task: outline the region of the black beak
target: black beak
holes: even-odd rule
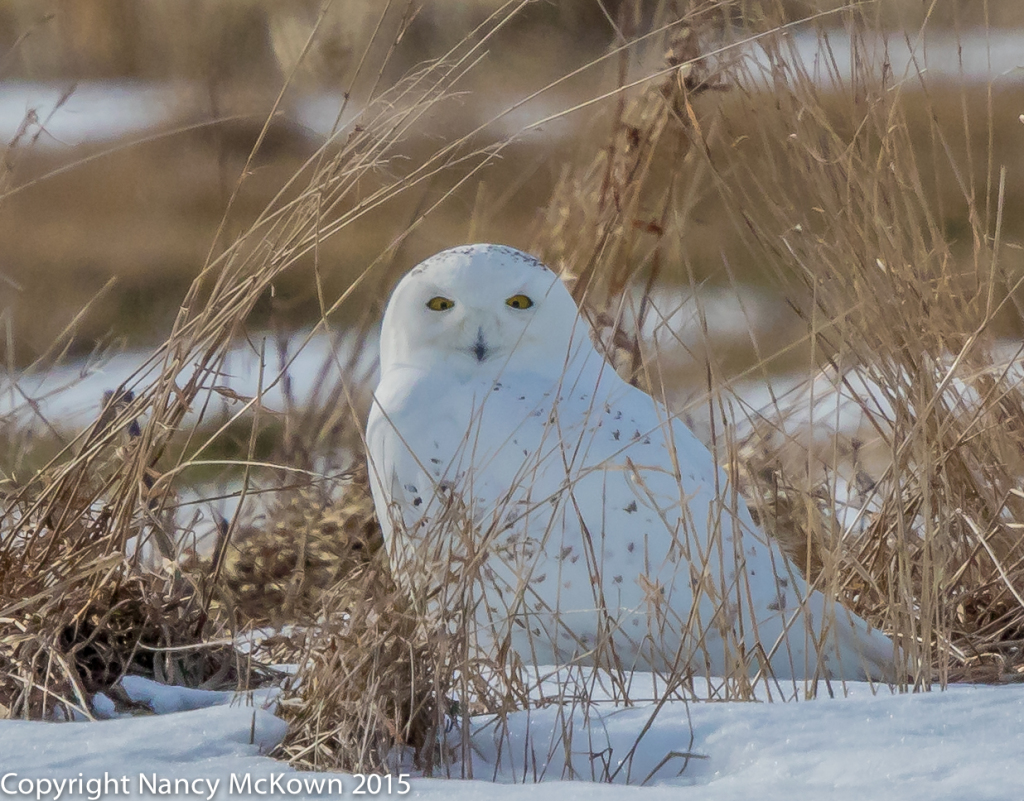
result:
[[[478,361],[483,362],[486,358],[488,353],[488,349],[485,342],[482,327],[478,331],[478,336],[472,350]]]

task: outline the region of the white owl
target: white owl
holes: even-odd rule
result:
[[[469,245],[438,253],[409,272],[392,292],[383,320],[379,382],[368,422],[367,445],[372,490],[394,575],[425,606],[466,622],[473,644],[486,656],[513,653],[528,665],[598,664],[624,669],[682,670],[715,677],[893,679],[895,651],[889,639],[806,583],[758,528],[708,449],[658,402],[622,380],[593,347],[585,321],[558,277],[534,257],[502,245]]]

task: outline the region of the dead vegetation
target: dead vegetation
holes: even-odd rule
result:
[[[899,639],[908,656],[908,675],[913,686],[977,677],[1019,680],[1024,664],[1018,641],[1024,610],[1020,603],[1024,549],[1019,535],[1020,407],[1018,352],[1000,358],[1000,334],[1019,325],[1019,273],[1007,263],[1003,226],[1008,171],[990,159],[985,171],[960,169],[960,142],[971,141],[975,100],[964,99],[959,120],[933,111],[927,131],[919,130],[918,104],[932,96],[866,58],[848,77],[835,61],[813,77],[790,39],[764,41],[767,64],[695,57],[696,35],[684,26],[670,38],[666,64],[683,64],[615,113],[613,139],[586,170],[566,175],[541,225],[536,250],[562,270],[589,311],[610,359],[624,376],[656,395],[671,395],[672,377],[638,331],[660,324],[649,299],[668,262],[686,271],[692,288],[702,279],[690,243],[697,214],[722,215],[732,232],[731,253],[744,250],[758,260],[805,323],[810,393],[803,408],[776,399],[768,408],[740,412],[752,432],[742,444],[725,437],[718,444],[762,522],[817,584]],[[710,347],[703,355],[715,416],[728,417],[725,373]],[[861,431],[841,433],[827,411],[807,414],[807,407],[835,410],[838,399],[862,416]],[[745,375],[771,377],[769,364],[792,345],[753,340],[759,360]],[[959,175],[961,197],[934,208],[931,190],[946,173]],[[943,216],[951,203],[967,208],[969,234],[952,238]],[[870,9],[849,9],[846,30],[877,31],[880,18]],[[835,437],[823,445],[813,432],[817,425],[833,429]],[[738,281],[727,255],[721,261],[728,282]],[[992,94],[983,115],[993,131]],[[871,470],[863,466],[864,451],[875,455]],[[925,159],[921,139],[933,143]],[[667,174],[655,165],[675,164]]]
[[[763,524],[816,584],[895,637],[907,656],[905,687],[925,688],[953,681],[1018,681],[1024,666],[1024,574],[1020,352],[1001,357],[1001,332],[1020,330],[1019,276],[1006,256],[1007,171],[993,158],[965,169],[953,141],[972,140],[979,122],[966,95],[958,119],[932,112],[926,79],[897,80],[869,58],[856,61],[852,77],[826,67],[824,78],[808,75],[788,45],[783,16],[749,20],[744,36],[764,35],[768,66],[708,55],[715,2],[694,2],[680,14],[661,9],[665,58],[655,79],[611,97],[603,122],[611,134],[592,160],[567,166],[534,232],[535,251],[569,279],[618,371],[657,396],[672,396],[672,380],[644,332],[660,324],[649,297],[668,272],[698,296],[706,269],[689,251],[709,208],[736,248],[762,267],[807,328],[801,343],[751,342],[758,361],[744,376],[727,375],[711,346],[700,354],[712,443]],[[394,744],[409,744],[425,771],[440,760],[445,726],[467,724],[456,700],[474,697],[472,685],[507,670],[486,708],[499,713],[527,700],[527,685],[511,664],[474,661],[459,630],[438,629],[389,575],[363,480],[350,474],[360,457],[354,386],[336,386],[317,411],[288,409],[283,446],[273,460],[254,460],[255,432],[265,410],[261,397],[238,398],[234,418],[254,421],[246,456],[231,461],[241,470],[238,511],[221,525],[212,555],[197,554],[195,527],[176,513],[178,477],[203,459],[224,430],[199,427],[230,343],[249,334],[250,315],[290,268],[346,236],[444,171],[471,176],[503,149],[456,138],[420,160],[400,161],[403,145],[456,88],[503,14],[451,53],[384,92],[358,122],[309,155],[286,188],[235,241],[213,252],[182,301],[170,335],[132,380],[112,394],[102,415],[33,475],[4,474],[0,511],[0,702],[8,715],[30,718],[90,714],[91,694],[111,689],[127,672],[191,686],[251,687],[271,678],[264,658],[300,666],[280,709],[293,725],[281,753],[298,766],[368,771],[384,767]],[[759,411],[747,408],[729,385],[742,377],[771,382],[770,369],[786,351],[797,351],[808,380],[811,416],[781,396]],[[407,236],[449,192],[418,207],[402,235],[342,291],[318,295],[321,328],[331,326],[364,284],[380,281]],[[255,655],[238,650],[235,639],[248,625],[298,623],[296,635]],[[954,175],[968,231],[952,237],[933,189],[942,175]],[[856,6],[836,14],[850,31],[874,31],[884,23],[871,7]],[[854,436],[839,430],[829,397],[838,397],[862,419]],[[636,35],[645,19],[624,5],[619,27]],[[275,495],[261,518],[247,517],[252,497]],[[323,453],[345,449],[347,464],[324,467]],[[720,259],[725,284],[740,286],[728,257]],[[287,367],[262,375],[261,388],[285,379]],[[989,132],[995,126],[991,93],[984,108]],[[628,46],[619,73],[628,83]]]
[[[117,679],[132,660],[114,661],[91,673],[97,643],[126,643],[125,620],[146,621],[136,633],[138,642],[151,639],[150,625],[168,634],[156,645],[178,649],[184,644],[203,652],[206,640],[220,641],[224,622],[211,614],[217,568],[195,580],[185,569],[192,566],[194,533],[174,525],[174,480],[186,467],[202,463],[204,454],[227,424],[199,444],[187,437],[177,462],[168,463],[169,444],[179,431],[201,432],[187,416],[206,409],[224,356],[255,305],[287,268],[332,236],[452,162],[480,164],[487,156],[455,143],[401,173],[390,166],[390,179],[365,192],[366,179],[384,170],[408,131],[427,110],[438,105],[472,60],[480,41],[470,41],[451,57],[418,72],[385,93],[352,130],[343,131],[316,153],[244,235],[213,256],[183,300],[169,338],[125,385],[113,393],[102,416],[66,446],[42,471],[27,477],[5,476],[2,524],[5,590],[0,615],[4,627],[5,675],[11,678],[2,703],[18,715],[46,716],[55,703],[89,714],[85,686],[97,689]],[[239,546],[231,544],[240,524],[238,514],[224,525],[220,550],[237,569]],[[254,436],[242,464],[241,508],[261,465],[253,464]],[[261,414],[260,397],[241,399],[236,418]],[[281,374],[266,376],[265,387],[284,379]],[[308,476],[309,471],[286,465],[282,470]],[[203,683],[209,671],[192,671]],[[323,326],[334,310],[324,307]]]

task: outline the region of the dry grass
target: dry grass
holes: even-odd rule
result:
[[[841,433],[810,447],[804,435],[815,419],[794,426],[783,400],[758,413],[744,409],[710,347],[703,363],[714,444],[765,525],[817,585],[893,635],[906,655],[906,686],[927,687],[953,680],[1018,680],[1024,627],[1021,468],[1024,408],[1017,369],[997,359],[1000,332],[1021,330],[1018,283],[1006,224],[1012,180],[995,151],[995,96],[955,104],[921,77],[914,91],[858,61],[853,78],[820,83],[798,70],[778,26],[785,16],[748,20],[747,35],[761,34],[773,61],[770,72],[754,76],[745,62],[703,60],[720,7],[694,2],[683,24],[673,20],[665,70],[655,81],[612,98],[608,140],[592,161],[565,169],[535,232],[535,250],[569,277],[618,370],[657,396],[671,395],[670,379],[640,328],[653,286],[674,282],[698,291],[710,268],[690,251],[705,212],[728,234],[730,251],[716,254],[720,283],[740,286],[731,253],[761,266],[806,324],[801,343],[751,342],[758,359],[749,376],[767,378],[782,349],[796,350],[813,382],[824,367],[868,421],[860,443]],[[502,151],[459,138],[405,162],[405,146],[470,68],[498,18],[443,59],[384,92],[356,126],[310,154],[279,194],[232,239],[225,230],[181,301],[168,338],[128,384],[109,397],[105,413],[36,473],[4,479],[0,513],[0,701],[11,716],[89,713],[89,697],[131,671],[191,685],[250,686],[264,676],[230,644],[242,618],[302,623],[306,633],[286,651],[301,667],[281,706],[293,727],[282,752],[297,765],[365,771],[384,767],[394,744],[410,744],[424,770],[454,756],[436,750],[454,702],[500,713],[526,703],[529,684],[504,653],[487,660],[470,651],[463,627],[437,626],[427,600],[394,583],[382,552],[352,560],[350,550],[327,548],[339,515],[370,543],[374,530],[363,484],[348,484],[341,499],[322,487],[279,499],[272,526],[246,530],[247,501],[256,490],[322,478],[324,446],[358,455],[358,387],[343,381],[320,410],[287,410],[282,450],[267,462],[254,459],[257,428],[267,414],[260,397],[241,400],[234,419],[253,421],[246,455],[232,460],[242,473],[239,512],[222,527],[219,557],[205,563],[190,552],[195,534],[171,512],[183,471],[202,465],[229,424],[210,432],[186,416],[205,409],[229,344],[246,334],[256,308],[299,265],[311,262],[322,327],[384,273],[426,214]],[[321,266],[333,244],[366,237],[359,229],[397,208],[403,227],[365,270],[325,292]],[[887,22],[868,6],[840,15],[852,30],[876,30]],[[585,705],[590,678],[580,677],[555,702]],[[289,575],[256,598],[259,570]],[[437,196],[416,194],[438,175],[456,175]],[[952,240],[947,210],[956,202],[967,224]],[[245,183],[231,188],[225,221],[245,202]],[[753,433],[742,443],[722,421],[736,415]],[[859,523],[845,528],[843,505],[859,504]],[[352,313],[349,319],[367,327],[373,315]],[[848,500],[837,475],[858,487]],[[321,430],[337,436],[314,448]],[[263,387],[283,377],[267,372]]]
[[[932,105],[932,89],[895,80],[866,57],[846,79],[835,68],[822,84],[801,71],[801,61],[784,38],[767,41],[771,69],[760,75],[743,63],[693,61],[696,38],[683,31],[671,43],[667,59],[687,66],[616,111],[614,138],[587,170],[567,176],[541,225],[536,249],[571,279],[619,373],[656,395],[670,395],[670,380],[637,331],[654,313],[648,298],[669,264],[687,271],[692,288],[704,278],[692,242],[697,215],[716,216],[731,232],[720,262],[727,281],[737,282],[734,253],[758,260],[808,327],[801,349],[814,381],[820,364],[832,365],[833,382],[868,419],[869,449],[882,458],[874,476],[864,470],[849,434],[813,448],[786,419],[793,412],[783,404],[757,412],[749,441],[718,443],[764,523],[815,582],[898,639],[907,657],[908,678],[915,687],[953,679],[1018,680],[1024,669],[1019,637],[1024,620],[1017,425],[1023,399],[1015,366],[998,359],[1000,336],[1020,330],[1018,259],[1006,257],[1007,171],[992,151],[995,99],[962,98],[958,117],[943,103]],[[747,374],[769,376],[774,359],[791,344],[753,341],[760,358]],[[711,355],[705,363],[712,397],[721,404],[725,372]],[[865,10],[850,10],[847,21],[854,30],[877,31],[880,19]],[[963,207],[968,226],[953,239],[947,225],[950,206]],[[989,150],[984,160],[970,155],[980,121]],[[843,506],[857,504],[861,522],[845,531]],[[955,176],[958,196],[935,193],[944,176]],[[849,501],[835,479],[842,474],[856,490]],[[831,421],[807,419],[801,429]]]
[[[365,467],[360,463],[338,493],[329,494],[323,486],[308,486],[289,491],[277,490],[266,515],[234,533],[232,537],[214,548],[214,562],[203,567],[209,571],[219,571],[227,613],[235,620],[279,627],[301,620],[314,619],[323,605],[322,593],[370,564],[383,545],[370,494]]]
[[[849,93],[850,103],[839,113],[821,101],[821,90],[790,66],[793,62],[782,45],[774,54],[771,90],[781,114],[763,125],[749,145],[738,142],[726,116],[718,142],[732,146],[728,164],[711,154],[707,164],[734,222],[736,236],[760,253],[807,324],[815,362],[836,366],[855,403],[866,411],[889,465],[864,488],[865,530],[843,536],[818,528],[799,543],[799,549],[824,553],[828,584],[898,637],[910,658],[915,686],[974,676],[1015,678],[1024,662],[1016,645],[1024,612],[1021,604],[1020,469],[1018,420],[1024,400],[1012,367],[997,356],[1001,333],[1019,330],[1018,273],[1004,256],[1005,170],[988,156],[984,168],[961,170],[958,142],[971,141],[973,108],[965,101],[954,126],[933,111],[927,133],[932,146],[927,159],[917,150],[902,81],[858,75],[834,89]],[[956,174],[970,227],[953,238],[945,225],[943,207],[930,204],[928,185],[941,174]],[[783,178],[797,191],[784,199],[771,194]],[[853,376],[878,391],[851,389]],[[994,120],[993,97],[980,118]],[[744,160],[756,148],[757,169]],[[753,198],[771,198],[768,204],[752,206]]]
[[[220,624],[209,615],[213,591],[209,575],[193,586],[183,578],[178,565],[190,543],[190,531],[179,531],[170,521],[175,477],[190,465],[200,464],[219,431],[194,448],[185,443],[190,460],[164,467],[161,460],[190,410],[204,409],[224,355],[258,301],[287,269],[327,240],[447,166],[482,162],[488,155],[454,143],[402,173],[392,161],[408,130],[429,110],[436,107],[474,58],[479,43],[470,41],[448,59],[415,74],[381,96],[356,126],[313,155],[248,230],[220,252],[215,251],[183,300],[169,337],[129,382],[114,393],[103,416],[66,446],[43,470],[25,480],[7,477],[2,521],[5,591],[0,602],[6,673],[13,683],[2,701],[18,714],[41,716],[57,701],[88,714],[84,686],[96,688],[119,678],[123,665],[107,668],[100,683],[84,679],[89,667],[76,661],[76,654],[88,654],[110,610],[120,610],[126,587],[138,590],[129,600],[153,612],[155,626],[171,630],[161,645],[196,644],[219,638]],[[251,438],[242,480],[241,509],[256,472]],[[222,550],[228,552],[240,519],[236,514],[223,531]],[[260,396],[244,402],[236,417],[261,410]],[[155,554],[163,563],[155,573],[146,566]],[[175,611],[179,620],[172,625],[161,604]],[[157,575],[152,592],[140,592]],[[267,386],[283,377],[267,375]],[[284,472],[309,472],[287,465]],[[323,307],[325,324],[331,310]]]
[[[386,555],[382,551],[377,559],[346,577],[344,582],[321,598],[327,614],[310,630],[297,657],[302,667],[294,685],[288,688],[281,711],[290,724],[290,732],[279,753],[294,765],[312,769],[360,768],[386,772],[396,743],[412,747],[417,765],[429,772],[439,758],[438,743],[450,710],[448,700],[461,651],[451,637],[430,628],[391,578]]]

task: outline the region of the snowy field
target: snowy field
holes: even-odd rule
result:
[[[565,709],[554,707],[511,715],[507,732],[498,738],[494,720],[473,720],[471,769],[475,780],[408,777],[408,798],[494,799],[517,798],[557,801],[633,798],[705,800],[770,799],[1019,799],[1024,798],[1020,769],[1024,746],[1024,686],[957,686],[945,692],[895,696],[885,690],[874,696],[866,685],[852,685],[847,697],[789,703],[668,703],[659,712],[631,756],[629,751],[649,721],[654,706],[592,707],[587,722],[576,712],[572,748],[568,754],[558,738],[569,722]],[[233,699],[229,694],[163,688],[141,679],[128,679],[126,690],[163,714],[89,722],[55,723],[0,720],[0,798],[103,798],[356,797],[353,791],[363,789],[363,795],[387,795],[387,779],[295,771],[265,755],[285,736],[286,724],[251,699]],[[407,788],[391,775],[391,796]],[[617,787],[589,780],[613,774]],[[456,762],[450,771],[461,776],[465,766]]]

